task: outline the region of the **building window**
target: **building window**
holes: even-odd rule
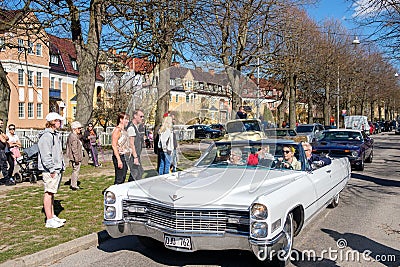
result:
[[[51,77],[50,82],[50,89],[55,89],[55,78],[53,77]]]
[[[41,103],[37,103],[37,114],[36,114],[38,119],[42,118],[43,114],[43,104]]]
[[[37,72],[36,81],[37,87],[41,88],[42,86],[42,74],[41,72]]]
[[[22,69],[18,69],[18,85],[19,85],[23,86],[24,84],[24,71]]]
[[[179,101],[179,96],[177,94],[175,98],[176,103],[180,102]]]
[[[22,39],[18,39],[18,52],[23,52],[24,48],[24,40]]]
[[[34,118],[34,103],[29,102],[28,105],[28,118]]]
[[[19,102],[18,105],[18,116],[19,118],[23,118],[25,117],[24,102]]]
[[[76,106],[74,106],[73,109],[73,114],[72,114],[75,119],[76,115]]]
[[[189,103],[190,98],[189,95],[186,95],[186,103]]]
[[[31,86],[32,88],[33,84],[33,71],[28,70],[28,86]]]
[[[72,85],[73,89],[73,94],[76,94],[76,85],[74,80]]]
[[[58,81],[58,88],[61,92],[62,86],[62,78],[59,78]]]
[[[5,51],[5,37],[0,37],[0,51]]]
[[[58,64],[58,56],[56,55],[51,55],[50,58],[50,63],[57,64]]]
[[[77,62],[74,60],[71,61],[72,65],[72,66],[74,70],[78,70]]]
[[[173,86],[175,85],[175,80],[174,79],[170,79],[170,85]]]
[[[172,102],[172,94],[169,95],[170,99],[170,102]]]
[[[43,90],[42,89],[38,89],[37,92],[37,102],[40,103],[42,102],[42,98],[43,92],[42,93]]]
[[[36,44],[36,55],[38,56],[42,56],[42,45],[40,44]]]
[[[34,45],[32,41],[28,41],[28,54],[33,54],[33,49]]]

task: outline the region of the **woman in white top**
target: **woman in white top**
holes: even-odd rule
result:
[[[166,174],[170,173],[171,157],[172,153],[174,149],[174,143],[173,124],[173,120],[171,116],[168,116],[163,119],[162,125],[159,131],[159,140],[158,144],[159,152],[159,175]]]
[[[8,139],[7,143],[8,145],[9,151],[10,152],[6,153],[7,157],[7,161],[9,165],[8,174],[9,177],[12,177],[14,169],[15,163],[15,159],[21,156],[20,151],[21,143],[19,137],[15,133],[15,128],[16,128],[14,124],[10,124],[8,128],[9,129],[9,133],[7,133]]]
[[[117,121],[117,125],[114,129],[112,133],[112,144],[113,154],[112,158],[114,166],[115,172],[115,179],[114,184],[121,184],[125,182],[125,180],[128,168],[127,161],[130,153],[129,144],[129,137],[127,132],[125,129],[128,124],[129,120],[129,116],[125,112],[121,112],[118,116]]]

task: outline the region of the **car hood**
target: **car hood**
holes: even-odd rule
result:
[[[204,168],[198,167],[172,174],[164,175],[135,182],[123,184],[128,187],[127,194],[129,198],[149,198],[156,201],[179,207],[194,206],[201,207],[206,205],[208,209],[213,206],[218,207],[224,206],[235,207],[247,207],[254,201],[257,196],[270,193],[290,183],[302,175],[302,172],[287,170],[271,170],[265,169],[261,171],[251,168],[222,169],[220,168]]]
[[[362,142],[360,141],[350,141],[352,142],[346,141],[321,141],[319,142],[313,146],[316,149],[357,149],[361,146]]]
[[[265,138],[265,134],[263,132],[257,131],[248,131],[244,132],[239,132],[227,133],[224,137],[224,139],[229,140],[247,140],[256,141]]]

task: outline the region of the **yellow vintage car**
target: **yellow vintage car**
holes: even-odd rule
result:
[[[226,133],[224,136],[223,140],[233,141],[234,140],[244,140],[257,141],[266,138],[261,121],[257,119],[237,119],[226,122]]]

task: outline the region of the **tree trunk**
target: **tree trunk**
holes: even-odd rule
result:
[[[79,68],[79,76],[76,84],[77,100],[77,107],[76,120],[77,120],[84,124],[89,123],[92,117],[93,111],[93,97],[95,88],[96,74],[96,69],[99,53],[99,46],[102,29],[103,9],[103,0],[93,0],[90,7],[90,13],[89,30],[87,38],[87,44],[85,44],[82,34],[82,29],[79,12],[75,6],[70,5],[71,19],[71,24],[72,40],[77,51],[77,61]]]
[[[163,48],[160,59],[159,70],[159,84],[157,85],[158,91],[158,95],[156,112],[155,117],[155,131],[157,132],[159,127],[162,123],[163,115],[169,110],[170,86],[169,88],[170,76],[169,68],[172,60],[172,45]]]
[[[0,61],[0,117],[4,122],[3,129],[0,129],[4,131],[4,133],[8,122],[8,118],[10,99],[10,87],[7,81],[7,75]]]
[[[296,125],[296,87],[297,77],[295,74],[291,74],[290,79],[290,88],[289,86],[290,91],[289,100],[289,120],[290,128],[294,128]]]

